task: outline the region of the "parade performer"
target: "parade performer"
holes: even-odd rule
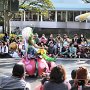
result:
[[[45,51],[44,47],[45,48],[46,47],[38,46],[35,42],[33,33],[32,28],[28,27],[27,27],[23,29],[22,32],[22,37],[24,41],[25,49],[26,53],[25,56],[26,54],[25,58],[22,58],[22,62],[25,64],[25,68],[27,73],[28,74],[32,76],[33,75],[37,76],[38,74],[39,76],[44,72],[48,72],[49,70],[48,64],[47,64],[46,60],[50,61],[54,61],[54,58],[50,57],[47,56],[45,52],[42,54],[43,58],[40,58],[40,54],[38,59],[37,54],[40,50],[44,50]],[[54,66],[54,65],[55,64],[51,65]]]
[[[34,37],[32,28],[28,27],[27,27],[23,29],[22,32],[22,36],[24,40],[25,44],[25,46],[27,53],[29,56],[28,57],[32,58],[33,57],[37,54],[35,53],[41,53],[42,56],[45,60],[50,61],[55,61],[56,59],[48,56],[46,53],[46,49],[45,51],[44,47],[39,46],[35,43],[34,39],[33,35]]]
[[[30,58],[31,57],[35,55],[37,51],[40,47],[36,44],[35,43],[34,38],[32,37],[34,37],[32,28],[28,27],[27,27],[23,29],[22,32],[22,36],[24,40],[25,49],[27,54],[27,56],[28,54]]]

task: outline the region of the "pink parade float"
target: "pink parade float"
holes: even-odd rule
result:
[[[33,28],[27,27],[23,29],[22,31],[22,35],[24,42],[26,54],[25,52],[25,58],[24,56],[20,62],[22,62],[25,66],[26,73],[30,76],[34,76],[32,75],[37,76],[42,76],[43,73],[47,73],[51,71],[52,68],[56,66],[55,61],[54,63],[55,59],[51,57],[48,57],[45,53],[44,55],[40,55],[30,58],[28,58],[28,55],[27,50],[29,46],[30,50],[32,49],[33,51],[32,47],[36,49],[37,47],[37,53],[40,48],[38,45],[34,44],[33,40],[32,36],[33,38],[33,34],[32,29]]]
[[[27,74],[31,76],[35,75],[36,76],[41,76],[43,72],[49,72],[49,68],[45,60],[41,58],[37,58],[35,62],[35,59],[29,59],[31,60],[27,59],[24,59],[23,57],[22,62],[24,63],[26,71]]]

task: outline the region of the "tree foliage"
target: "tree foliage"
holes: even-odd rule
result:
[[[90,0],[81,0],[84,1],[86,3],[90,3]]]
[[[47,11],[49,9],[53,9],[54,7],[51,1],[49,0],[21,0],[20,3],[20,8],[26,10],[40,12]]]

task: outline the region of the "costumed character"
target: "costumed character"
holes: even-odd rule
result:
[[[18,47],[16,42],[12,42],[9,46],[9,48],[11,52],[11,54],[10,55],[14,58],[19,58],[18,52],[17,51],[17,47]]]
[[[24,28],[22,31],[22,35],[24,42],[26,53],[26,58],[23,58],[22,60],[25,65],[26,70],[27,74],[31,75],[35,75],[35,76],[39,75],[40,76],[44,71],[48,71],[48,65],[47,65],[46,61],[40,58],[37,58],[35,57],[38,50],[40,48],[34,41],[32,28],[28,27]],[[45,70],[46,68],[47,70]]]

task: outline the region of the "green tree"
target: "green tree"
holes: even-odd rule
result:
[[[41,12],[41,14],[47,13],[48,11],[48,9],[53,9],[54,7],[51,1],[52,0],[19,0],[19,9],[22,9],[26,11],[29,10],[27,11]],[[19,14],[18,12],[11,12],[7,10],[8,4],[8,0],[5,0],[4,4],[5,8],[4,13],[4,18],[5,24],[4,22],[5,26],[5,31],[3,32],[7,32],[9,35],[10,31],[9,32],[10,29],[9,22],[11,18],[12,18],[14,14],[18,13]],[[6,29],[7,29],[7,30],[6,31]]]
[[[81,0],[84,1],[86,3],[90,3],[90,0]]]
[[[20,8],[26,10],[33,10],[39,12],[43,11],[54,8],[52,2],[49,0],[22,0],[20,3]]]

